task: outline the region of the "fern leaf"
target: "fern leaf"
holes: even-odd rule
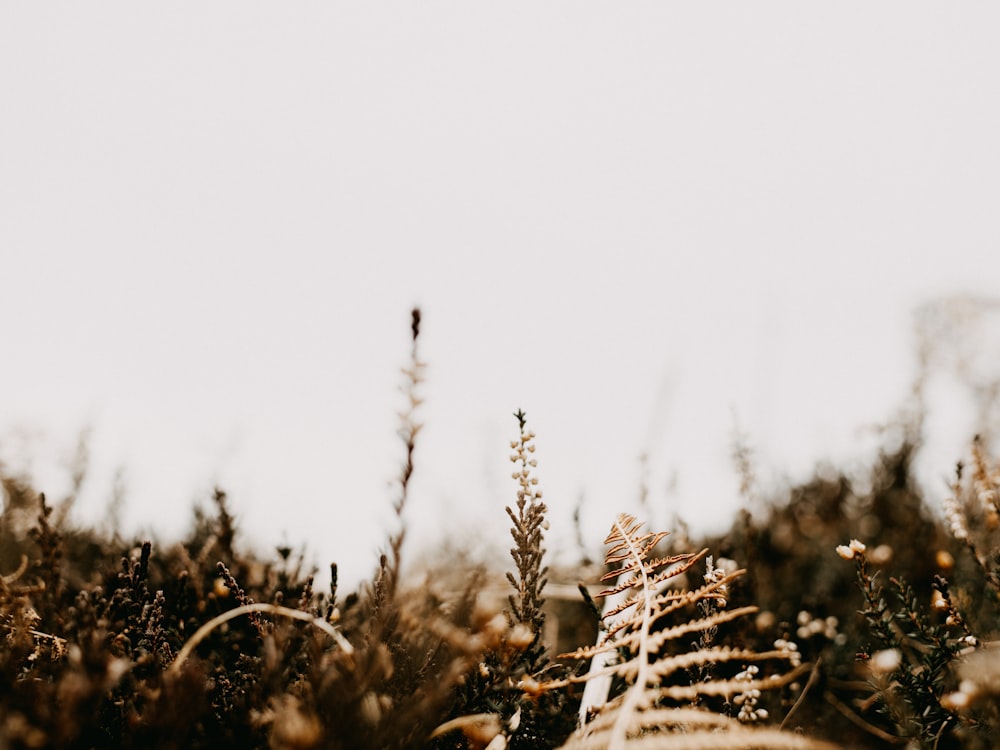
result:
[[[788,684],[809,667],[798,663],[798,653],[780,650],[757,652],[747,649],[706,645],[669,654],[667,645],[682,643],[683,636],[714,631],[718,626],[758,611],[754,606],[726,609],[728,585],[746,571],[740,570],[724,576],[709,564],[704,584],[694,587],[666,588],[706,556],[708,551],[654,558],[654,550],[667,534],[644,531],[644,524],[629,514],[620,514],[605,541],[609,546],[605,561],[611,570],[601,580],[615,582],[598,596],[604,598],[603,618],[606,629],[597,644],[560,656],[592,661],[588,674],[565,682],[586,682],[580,715],[580,726],[563,746],[566,750],[645,748],[828,748],[826,744],[773,729],[752,728],[731,717],[696,706],[702,698],[727,699]],[[692,668],[729,664],[747,665],[755,662],[790,663],[793,669],[756,678],[758,667],[751,666],[733,677],[712,677],[713,669],[702,669],[695,673],[708,676],[685,683],[677,678],[692,674]],[[616,680],[625,685],[623,692],[611,698],[610,691]],[[662,625],[671,614],[683,618],[674,624]]]

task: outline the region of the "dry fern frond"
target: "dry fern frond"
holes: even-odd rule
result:
[[[746,571],[736,571],[726,575],[710,566],[703,585],[685,590],[667,588],[707,555],[706,551],[659,558],[652,555],[665,533],[643,531],[644,524],[629,514],[620,514],[605,542],[609,547],[605,563],[612,569],[601,578],[614,584],[599,595],[605,599],[603,617],[606,630],[597,644],[562,656],[592,660],[589,674],[569,680],[587,682],[581,707],[581,726],[562,747],[568,750],[587,748],[820,748],[828,746],[796,734],[750,727],[735,718],[697,706],[700,699],[721,697],[738,704],[743,697],[788,684],[807,669],[795,651],[780,649],[764,652],[721,646],[705,646],[706,638],[696,642],[696,649],[668,652],[666,647],[686,635],[713,632],[722,624],[756,611],[756,606],[726,610],[729,584]],[[755,662],[786,661],[793,667],[789,671],[757,678]],[[708,667],[732,662],[748,666],[733,677],[714,677]],[[615,681],[625,684],[624,692],[609,700],[610,692]],[[673,626],[662,623],[671,613],[686,618]],[[764,718],[765,711],[749,711],[742,719]],[[685,681],[680,678],[694,674],[703,676]]]

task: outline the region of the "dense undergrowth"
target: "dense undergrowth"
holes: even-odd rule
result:
[[[0,549],[0,748],[155,747],[390,748],[702,747],[993,747],[1000,743],[1000,649],[994,648],[1000,612],[1000,472],[983,441],[974,442],[945,509],[928,508],[910,470],[921,427],[907,424],[902,441],[873,458],[867,477],[825,474],[740,514],[726,534],[704,539],[646,529],[641,518],[613,517],[603,566],[549,571],[545,554],[546,509],[536,474],[534,434],[519,411],[512,452],[511,561],[508,571],[477,570],[449,590],[454,560],[424,574],[436,586],[406,586],[400,576],[405,524],[390,538],[373,579],[347,594],[338,590],[335,564],[328,590],[318,591],[300,553],[283,546],[270,556],[242,546],[225,493],[216,491],[211,512],[198,510],[184,540],[160,547],[96,529],[71,527],[27,479],[4,475]],[[413,348],[404,386],[409,405],[400,430],[406,450],[394,509],[403,520],[419,425],[419,311],[413,311]],[[567,597],[559,584],[582,582],[580,596]],[[491,595],[505,575],[508,597]]]

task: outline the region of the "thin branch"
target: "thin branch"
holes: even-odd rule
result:
[[[886,742],[897,744],[905,744],[909,742],[911,738],[895,736],[873,725],[865,720],[836,698],[831,692],[827,691],[824,695],[825,699],[854,724],[863,730],[873,735]]]
[[[822,662],[822,658],[818,658],[812,668],[809,679],[800,694],[791,708],[785,716],[779,726],[779,730],[783,730],[790,719],[803,702],[806,695],[819,678],[819,669]]]
[[[311,624],[330,635],[343,651],[349,655],[354,653],[354,648],[341,633],[325,620],[302,611],[268,603],[261,602],[244,605],[222,613],[200,627],[186,642],[167,671],[176,674],[198,644],[220,625],[239,616],[260,612],[301,620]]]

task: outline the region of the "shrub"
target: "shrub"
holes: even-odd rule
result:
[[[225,492],[214,492],[212,513],[198,510],[184,540],[162,546],[99,529],[75,528],[28,481],[4,475],[0,532],[0,747],[538,748],[873,747],[912,743],[930,747],[994,747],[1000,737],[998,661],[994,653],[1000,581],[1000,471],[981,440],[973,445],[970,469],[960,467],[942,517],[927,508],[909,470],[919,431],[911,424],[900,447],[879,455],[861,486],[844,476],[814,478],[767,505],[740,513],[726,534],[694,542],[651,531],[627,513],[613,520],[596,602],[585,585],[576,608],[546,590],[588,576],[594,566],[551,570],[546,562],[547,511],[537,475],[535,436],[521,410],[511,448],[516,499],[506,509],[513,543],[509,571],[482,568],[454,584],[454,558],[424,572],[432,586],[407,585],[401,575],[406,509],[420,427],[420,312],[414,309],[400,433],[405,453],[394,505],[398,521],[371,580],[343,596],[334,563],[328,591],[318,591],[300,553],[284,545],[268,556],[243,547]],[[489,596],[493,580],[506,586],[506,597]],[[554,647],[565,638],[575,639],[566,654]]]

